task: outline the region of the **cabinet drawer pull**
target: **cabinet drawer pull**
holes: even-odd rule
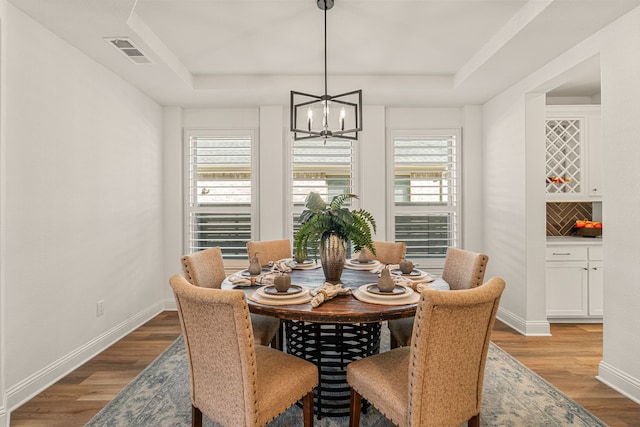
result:
[[[553,252],[553,255],[571,255],[571,253],[570,252],[562,253]]]
[[[599,269],[596,267],[591,268],[596,271]]]

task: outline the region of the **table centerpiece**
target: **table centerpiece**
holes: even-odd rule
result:
[[[366,247],[375,255],[375,248],[371,237],[376,231],[376,223],[371,213],[363,209],[350,210],[342,205],[349,199],[358,198],[358,195],[345,193],[334,197],[328,205],[317,192],[310,192],[305,201],[305,209],[300,216],[301,227],[295,235],[294,242],[296,260],[300,262],[307,258],[307,252],[310,247],[315,256],[319,248],[321,263],[326,281],[333,283],[339,282],[345,264],[347,243],[352,242],[354,251],[360,251]]]

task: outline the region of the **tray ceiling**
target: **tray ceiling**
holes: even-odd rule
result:
[[[290,90],[317,92],[323,91],[323,13],[312,0],[11,0],[12,4],[53,32],[131,83],[164,105],[203,106],[287,105]],[[638,5],[640,0],[385,0],[336,0],[334,8],[328,11],[328,68],[330,93],[363,88],[365,104],[432,106],[481,104]],[[599,65],[594,61],[576,72],[575,80],[563,83],[562,95],[590,95],[599,90]],[[149,60],[137,63],[123,55],[106,41],[115,38],[130,39]]]

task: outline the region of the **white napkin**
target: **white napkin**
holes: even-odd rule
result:
[[[391,271],[399,269],[399,264],[385,264],[381,263],[375,268],[370,271],[375,274],[379,274],[386,268],[387,268]]]
[[[263,285],[271,285],[273,284],[276,273],[270,272],[258,275],[253,277],[254,280],[252,284],[252,277],[243,276],[240,272],[236,272],[226,278],[230,282],[235,286],[249,286],[258,284]]]
[[[272,272],[277,271],[284,273],[288,273],[292,271],[295,266],[297,265],[296,261],[292,258],[287,258],[276,261],[269,261],[269,265]]]
[[[325,282],[320,288],[309,291],[312,296],[311,304],[314,309],[324,302],[328,300],[333,298],[338,295],[347,295],[351,294],[351,289],[343,287],[341,283],[335,284]]]
[[[419,279],[415,280],[408,277],[403,276],[393,275],[394,284],[404,286],[413,290],[417,292],[421,292],[421,291],[426,288],[431,286],[426,283],[436,280],[430,276],[425,276],[430,279],[426,279],[423,280]]]

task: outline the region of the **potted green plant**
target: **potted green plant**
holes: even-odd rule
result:
[[[306,209],[300,215],[301,226],[294,239],[294,244],[297,261],[306,260],[308,246],[315,252],[319,249],[321,261],[326,280],[330,282],[336,282],[340,280],[345,260],[347,243],[351,242],[355,251],[359,251],[366,247],[375,255],[372,237],[376,230],[376,223],[371,213],[363,209],[351,210],[343,206],[346,200],[359,197],[354,194],[342,194],[334,197],[328,205],[317,192],[312,192],[306,197],[305,204]]]

